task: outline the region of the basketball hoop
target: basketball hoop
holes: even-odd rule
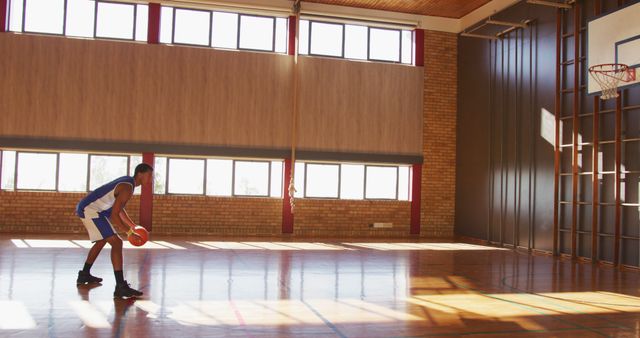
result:
[[[613,63],[611,64],[600,64],[589,67],[589,72],[596,82],[599,84],[602,91],[601,99],[604,100],[610,99],[618,97],[617,89],[620,81],[626,82],[633,81],[635,73],[633,68],[630,70],[628,66],[624,64]]]

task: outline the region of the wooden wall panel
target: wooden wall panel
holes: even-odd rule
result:
[[[300,72],[299,148],[306,150],[346,151],[368,153],[390,153],[416,155],[422,155],[422,126],[423,68],[389,64],[358,62],[325,58],[301,57],[299,62]]]
[[[290,148],[292,93],[292,57],[287,55],[230,51],[178,46],[152,45],[129,42],[78,39],[35,35],[1,34],[0,39],[0,98],[2,114],[0,137],[41,139],[45,142],[58,139],[113,142],[286,150]],[[422,156],[422,113],[423,69],[418,67],[317,58],[300,58],[300,100],[299,149],[308,151]]]
[[[4,136],[20,136],[109,140],[132,142],[160,142],[164,143],[277,147],[289,147],[289,128],[282,128],[290,118],[290,87],[291,58],[285,55],[258,53],[241,53],[198,48],[172,47],[110,41],[96,41],[53,37],[1,34],[0,49],[3,61],[0,65],[0,100],[4,116],[0,128],[0,134]]]

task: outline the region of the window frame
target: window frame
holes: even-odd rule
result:
[[[128,176],[129,175],[130,161],[131,154],[106,154],[92,153],[88,153],[88,161],[87,188],[87,192],[91,192],[94,191],[91,187],[90,185],[91,181],[91,159],[93,156],[112,157],[126,157],[127,161],[126,168],[126,174],[124,175]],[[98,186],[99,187],[102,185]]]
[[[308,54],[306,55],[320,57],[325,57],[337,59],[344,59],[345,41],[345,23],[340,23],[328,21],[314,20],[306,20],[309,22],[308,33]],[[321,54],[315,54],[311,52],[313,23],[317,23],[341,26],[342,28],[341,54],[340,56]]]
[[[137,13],[137,3],[120,2],[107,0],[94,0],[94,16],[93,39],[101,39],[123,41],[136,41],[136,35]],[[133,6],[133,16],[132,37],[131,39],[127,38],[107,37],[97,36],[98,17],[99,7],[99,3],[111,4]],[[66,7],[65,12],[66,14]],[[66,27],[66,20],[65,25]]]
[[[277,21],[275,16],[268,16],[264,15],[252,14],[237,13],[238,14],[237,31],[237,40],[236,42],[237,50],[259,52],[268,52],[275,53],[275,43],[276,37]],[[271,46],[271,50],[260,49],[244,48],[240,48],[241,31],[241,27],[242,17],[246,17],[244,16],[249,17],[268,18],[272,20],[272,25]],[[285,50],[284,54],[288,53]],[[277,54],[282,54],[281,52]]]
[[[370,61],[379,62],[394,63],[398,63],[402,64],[402,29],[395,29],[383,27],[367,26],[367,60]],[[379,30],[394,31],[398,33],[398,61],[384,60],[371,58],[371,29]]]
[[[90,168],[91,163],[90,159],[91,153],[73,152],[65,152],[61,150],[56,152],[57,156],[57,160],[56,185],[56,192],[65,193],[78,193],[89,192],[89,186],[90,180],[89,175],[90,177],[91,166]],[[80,190],[76,191],[60,191],[59,188],[60,166],[60,156],[63,152],[69,154],[87,154],[87,178],[85,184],[85,190],[81,191]]]
[[[184,196],[206,196],[207,170],[207,163],[206,158],[202,158],[173,156],[166,156],[167,159],[165,175],[166,175],[165,186],[165,195]],[[203,161],[204,165],[203,166],[203,184],[202,193],[173,193],[169,191],[170,177],[170,162],[172,159],[183,160],[196,160]]]
[[[364,183],[364,200],[383,201],[401,201],[398,199],[399,189],[399,165],[373,165],[365,164]],[[367,198],[367,172],[369,167],[384,168],[394,168],[396,172],[395,189],[395,198]]]
[[[367,25],[367,21],[341,22],[314,19],[314,17],[305,17],[300,20],[305,20],[309,22],[307,42],[307,53],[302,55],[317,57],[323,57],[359,61],[364,61],[415,66],[414,53],[415,35],[413,30],[401,28],[393,28],[374,25]],[[312,31],[313,23],[317,23],[338,25],[342,26],[342,49],[341,56],[328,55],[322,54],[316,54],[311,52],[312,36]],[[394,61],[371,58],[371,29],[395,31],[399,32],[398,55],[398,61]],[[367,42],[366,40],[367,50],[367,59],[351,58],[344,57],[345,51],[346,25],[367,27]],[[403,58],[403,33],[405,30],[411,34],[410,51],[409,63],[402,62]],[[297,39],[299,44],[301,39]],[[300,46],[298,46],[298,50],[300,50]]]
[[[303,197],[308,198],[328,200],[340,200],[341,174],[341,163],[336,163],[314,162],[304,162],[304,190]],[[338,166],[337,188],[337,197],[323,197],[309,196],[307,193],[309,184],[308,183],[308,164],[315,165],[334,166]]]
[[[198,9],[178,7],[174,7],[168,6],[168,7],[172,8],[172,21],[171,40],[170,44],[180,46],[203,47],[207,47],[211,48],[212,40],[213,11],[204,9]],[[175,42],[176,18],[176,10],[182,10],[200,12],[205,12],[209,14],[208,27],[207,33],[208,35],[208,44],[197,44],[189,43]]]
[[[30,31],[26,31],[26,5],[28,0],[21,0],[23,4],[22,10],[21,27],[21,33],[36,34],[54,36],[66,36],[66,28],[67,12],[67,8],[68,0],[62,0],[64,4],[62,23],[62,33],[53,33]],[[10,0],[7,4],[8,9],[7,12],[7,20],[9,23],[11,12],[10,14],[11,1],[18,1],[16,0]]]
[[[271,164],[271,160],[258,160],[246,159],[248,160],[240,159],[233,159],[232,170],[232,192],[231,197],[244,197],[271,198],[271,169],[272,171]],[[267,187],[267,195],[250,195],[236,194],[235,188],[236,174],[236,162],[246,162],[263,163],[267,163],[268,165],[267,182],[268,180]]]
[[[48,152],[24,150],[16,150],[15,162],[14,187],[14,191],[26,191],[49,192],[59,192],[58,188],[59,186],[59,177],[60,153],[58,152]],[[19,157],[20,154],[51,154],[55,155],[56,161],[55,169],[56,167],[54,187],[53,189],[46,189],[18,188],[18,179],[19,175],[18,171]]]

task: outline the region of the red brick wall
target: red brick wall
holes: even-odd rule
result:
[[[247,236],[260,235],[264,236],[280,234],[281,224],[282,200],[270,198],[240,198],[216,197],[167,195],[155,195],[153,206],[153,233],[184,235],[218,235]]]
[[[422,173],[421,236],[432,237],[452,237],[454,231],[456,152],[457,79],[457,34],[431,31],[425,31],[424,52],[424,108],[423,131],[423,149],[424,163]]]
[[[155,195],[154,199],[153,212],[153,232],[157,234],[190,235],[267,236],[281,234],[281,222],[282,200],[270,198],[241,198],[163,195]],[[304,200],[298,198],[295,219],[295,234],[303,236],[379,236],[390,237],[407,236],[410,210],[409,202],[385,201]],[[25,233],[86,233],[84,228],[74,212],[76,203],[86,194],[79,193],[27,192],[0,191],[0,232]],[[133,220],[137,222],[139,213],[139,197],[135,195],[125,208]],[[368,226],[375,222],[389,222],[395,224],[392,229],[373,229]]]
[[[374,237],[378,236],[387,237],[405,237],[409,235],[410,213],[410,202],[396,201],[327,200],[311,199],[297,199],[294,217],[294,234],[309,236],[324,236],[351,237],[355,236]],[[371,228],[370,224],[378,222],[393,223],[393,228]]]
[[[0,232],[10,233],[87,233],[84,227],[75,213],[76,204],[87,194],[83,193],[69,193],[13,191],[0,190]],[[134,196],[128,203],[126,209],[133,220],[137,220],[139,213],[139,196]]]

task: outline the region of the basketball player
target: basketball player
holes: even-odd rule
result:
[[[134,224],[127,214],[124,208],[131,197],[136,186],[151,184],[153,177],[153,169],[150,165],[143,163],[136,166],[133,177],[125,176],[118,178],[94,190],[79,202],[76,208],[76,213],[81,219],[88,232],[90,240],[94,243],[88,254],[83,270],[79,271],[76,285],[100,283],[103,279],[90,275],[90,268],[106,243],[111,245],[111,261],[113,266],[116,282],[114,298],[128,298],[141,296],[143,293],[130,287],[123,275],[122,240],[116,232],[124,233],[128,236],[132,235],[137,236],[127,224]]]

